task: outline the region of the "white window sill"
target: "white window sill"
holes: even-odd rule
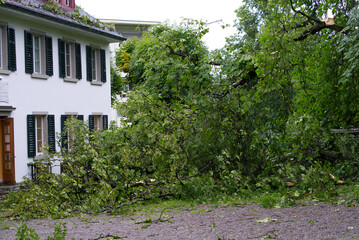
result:
[[[6,75],[10,75],[11,71],[10,70],[6,70],[0,69],[0,74]]]
[[[33,78],[46,80],[50,77],[49,76],[44,74],[32,73],[31,76]]]
[[[91,80],[91,85],[94,85],[101,86],[105,83],[99,81],[93,80],[92,82]]]
[[[78,79],[65,77],[64,80],[66,82],[76,83],[80,81]]]

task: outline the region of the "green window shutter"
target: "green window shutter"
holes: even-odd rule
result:
[[[104,49],[100,49],[100,57],[101,71],[100,69],[101,73],[101,82],[105,83],[106,81],[106,54]]]
[[[33,72],[33,42],[32,33],[29,31],[25,30],[24,33],[25,52],[25,73],[29,73],[32,74]]]
[[[53,52],[52,41],[52,37],[48,36],[45,36],[45,40],[46,52],[45,50],[46,58],[46,74],[49,76],[53,76]]]
[[[92,51],[91,46],[86,46],[86,63],[87,77],[87,81],[92,81],[93,77],[92,76],[92,65],[91,61],[92,55]]]
[[[94,128],[94,115],[89,115],[89,121],[88,119],[89,123],[89,128],[90,132],[93,132]]]
[[[56,146],[55,129],[55,120],[54,115],[49,115],[47,116],[48,124],[48,145],[50,146],[49,151],[52,152],[56,152]]]
[[[108,129],[108,115],[104,115],[102,116],[103,122],[103,127],[104,131],[106,129]]]
[[[65,44],[64,40],[60,39],[58,39],[58,45],[59,63],[59,77],[61,78],[65,78],[66,73],[65,70]]]
[[[8,70],[13,71],[13,72],[16,71],[16,51],[15,36],[15,32],[14,28],[12,28],[8,27],[8,33],[7,31],[8,41]]]
[[[82,78],[82,71],[81,54],[81,45],[79,43],[75,43],[75,50],[76,66],[76,79],[81,80]]]
[[[28,151],[28,156],[29,158],[37,156],[36,155],[36,144],[35,125],[35,116],[33,115],[27,115],[27,133]]]
[[[67,115],[61,115],[61,147],[67,149],[68,149],[68,134],[69,133],[65,132],[65,122],[67,121],[68,117]]]
[[[77,115],[77,119],[83,121],[84,121],[84,115]]]

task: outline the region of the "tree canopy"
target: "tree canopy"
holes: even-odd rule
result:
[[[128,80],[134,82],[136,94],[144,92],[175,112],[185,107],[189,118],[184,125],[198,134],[191,133],[192,141],[184,141],[191,146],[193,141],[198,143],[209,155],[195,160],[213,167],[211,171],[218,172],[218,158],[226,158],[226,167],[252,179],[261,179],[263,175],[273,174],[288,164],[302,164],[307,167],[318,161],[328,161],[336,165],[338,153],[343,161],[350,159],[351,164],[356,164],[357,158],[352,155],[348,156],[339,150],[340,146],[334,144],[338,136],[331,133],[331,129],[347,129],[359,127],[358,110],[359,103],[358,78],[358,3],[354,1],[288,0],[261,1],[257,0],[245,0],[237,12],[238,19],[235,24],[239,32],[227,40],[225,48],[209,53],[200,40],[207,30],[203,22],[193,21],[180,26],[159,25],[148,32],[144,39],[135,39],[124,44],[118,55],[117,64],[128,72]],[[131,129],[141,126],[141,118],[133,122]],[[329,9],[334,13],[334,20],[326,15]],[[132,107],[131,113],[144,111]],[[137,96],[131,100],[135,102],[143,98]],[[126,109],[123,114],[130,116]],[[348,151],[356,152],[356,148]],[[194,124],[190,128],[188,123]]]

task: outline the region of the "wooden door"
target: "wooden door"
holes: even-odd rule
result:
[[[15,182],[15,167],[14,146],[14,139],[13,122],[13,118],[7,118],[2,120],[2,152],[3,164],[4,162],[3,168],[3,172],[4,182],[6,183],[10,183],[14,184]]]

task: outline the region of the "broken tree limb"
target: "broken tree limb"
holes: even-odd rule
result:
[[[308,22],[314,22],[311,27],[303,32],[298,38],[294,39],[294,41],[302,41],[308,37],[309,35],[313,35],[320,31],[324,29],[329,29],[333,30],[337,32],[341,32],[344,28],[343,26],[338,25],[334,23],[334,18],[321,19],[314,17],[311,16],[303,12],[304,11],[297,10],[294,8],[292,0],[290,0],[291,9],[296,13],[294,14],[299,14],[307,18],[303,25],[304,26],[308,25]]]

